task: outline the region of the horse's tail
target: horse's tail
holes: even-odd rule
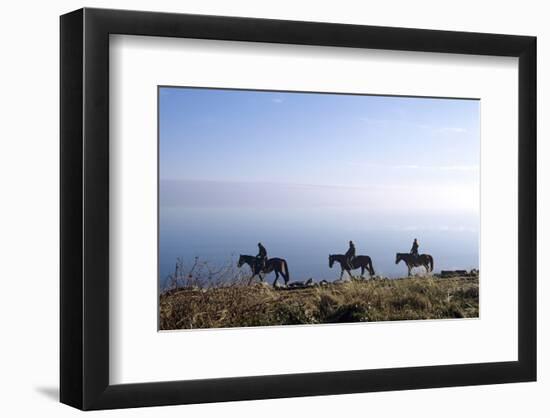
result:
[[[434,271],[433,270],[434,264],[433,257],[430,255],[428,255],[428,260],[430,264],[430,272]]]
[[[369,256],[369,261],[368,266],[370,275],[373,276],[375,275],[375,272],[373,266],[372,260]]]
[[[282,262],[282,269],[281,269],[286,278],[286,282],[288,282],[290,279],[288,265],[286,261],[286,260],[283,259]]]

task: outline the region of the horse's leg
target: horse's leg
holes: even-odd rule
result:
[[[408,269],[408,276],[411,276],[411,266],[409,265],[407,265]]]
[[[273,287],[275,287],[278,281],[279,275],[279,273],[277,269],[275,269],[275,273],[276,275],[275,279],[273,283]]]
[[[250,278],[249,284],[250,286],[253,282],[254,278],[258,275],[260,274],[258,272],[255,265],[249,264],[250,268],[251,268],[252,276]],[[260,277],[261,279],[261,276]]]
[[[251,268],[251,273],[252,273],[250,278],[249,281],[248,285],[250,286],[251,285],[256,274],[256,271],[253,265],[251,264],[249,264],[250,270]]]
[[[286,273],[282,271],[284,270],[282,268],[281,272],[280,272],[285,282],[285,286],[289,285],[288,284],[289,279],[288,274],[288,270]]]
[[[341,269],[340,279],[341,281],[343,276],[344,270],[343,266]]]
[[[361,266],[361,276],[362,280],[364,278],[364,274],[365,268],[364,266]]]

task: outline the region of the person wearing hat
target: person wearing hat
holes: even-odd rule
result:
[[[417,239],[415,238],[413,242],[413,244],[410,252],[413,256],[418,257],[418,251],[419,245]]]
[[[345,254],[346,260],[347,258],[347,263],[350,269],[352,268],[352,261],[355,257],[356,250],[353,242],[350,239],[349,244],[349,248]]]
[[[267,256],[267,252],[265,248],[260,241],[258,244],[258,249],[259,249],[258,253],[256,257],[257,260],[258,272],[260,272],[266,268]]]

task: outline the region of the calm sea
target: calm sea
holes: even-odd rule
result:
[[[395,265],[395,252],[409,252],[414,237],[419,239],[421,253],[430,253],[435,260],[434,272],[444,269],[470,269],[479,267],[479,227],[477,214],[456,212],[411,214],[406,212],[373,214],[363,210],[350,210],[323,208],[316,209],[189,208],[173,207],[162,207],[160,211],[159,240],[159,251],[160,287],[164,287],[168,275],[174,272],[175,261],[179,257],[189,266],[196,257],[215,268],[237,261],[239,254],[257,254],[257,242],[262,242],[266,248],[270,257],[281,257],[288,261],[291,281],[313,278],[317,281],[324,279],[330,281],[338,278],[340,271],[337,265],[330,269],[328,263],[328,254],[343,253],[348,249],[348,240],[353,240],[358,253],[371,256],[376,273],[390,277],[400,277],[406,275],[406,268],[404,264]],[[266,279],[271,282],[274,278],[272,274]]]

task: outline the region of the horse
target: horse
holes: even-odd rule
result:
[[[330,254],[329,257],[329,267],[332,268],[335,261],[336,262],[340,263],[341,269],[340,280],[342,279],[343,273],[345,270],[351,278],[351,271],[356,269],[361,268],[361,276],[362,278],[366,269],[369,273],[371,277],[375,275],[375,272],[373,268],[371,258],[366,255],[359,255],[355,257],[349,262],[347,257],[342,254]]]
[[[401,261],[404,261],[407,266],[408,270],[408,276],[412,275],[411,274],[412,267],[418,267],[423,266],[426,270],[427,274],[433,271],[433,266],[434,264],[432,255],[426,254],[421,254],[417,256],[409,253],[396,253],[396,259],[395,264],[397,264]]]
[[[255,256],[249,255],[242,255],[241,253],[237,265],[239,268],[246,264],[251,268],[253,274],[250,279],[250,283],[257,274],[262,282],[264,281],[261,273],[269,274],[274,271],[276,275],[273,285],[275,287],[279,278],[279,273],[285,281],[285,287],[289,281],[289,272],[286,260],[279,258],[271,258],[267,260],[263,269],[259,268],[258,260]]]

